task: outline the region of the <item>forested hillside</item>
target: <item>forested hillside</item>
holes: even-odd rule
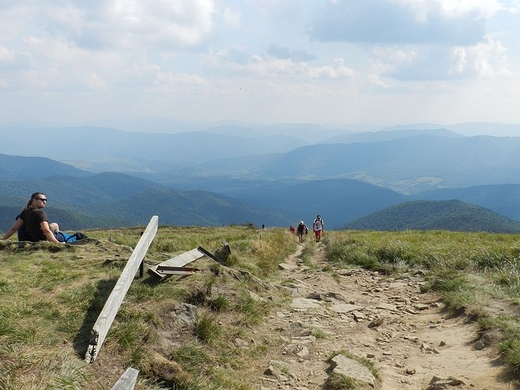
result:
[[[407,230],[443,230],[469,232],[519,233],[520,233],[520,222],[513,221],[484,208],[455,200],[449,201],[411,201],[392,206],[369,215],[351,221],[347,224],[348,228],[358,230],[398,231]]]

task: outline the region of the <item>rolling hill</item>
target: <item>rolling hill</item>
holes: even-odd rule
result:
[[[447,201],[413,201],[401,203],[349,222],[348,228],[356,230],[372,230],[391,231],[414,230],[443,230],[469,232],[520,233],[520,222],[513,221],[489,210],[478,206],[469,204],[456,200]]]
[[[200,190],[192,191],[179,191],[121,173],[103,173],[80,178],[60,176],[32,181],[0,182],[0,230],[7,230],[31,193],[37,188],[45,193],[49,199],[48,211],[50,219],[58,221],[64,230],[74,230],[142,225],[147,223],[151,215],[160,215],[162,224],[176,226],[198,225],[203,226],[220,226],[251,223],[257,226],[288,226],[302,220],[310,223],[318,212],[324,217],[327,229],[364,228],[383,230],[406,229],[438,229],[474,231],[516,232],[516,222],[494,213],[492,219],[481,215],[484,208],[466,203],[449,203],[427,201],[407,202],[411,198],[385,188],[354,180],[338,179],[297,182],[250,182],[248,186],[228,188],[229,196]],[[481,191],[481,198],[477,199],[478,190],[467,189],[468,193],[472,193],[477,201],[483,202],[486,193]],[[515,192],[504,187],[503,192],[512,196],[508,205],[513,205]],[[457,220],[453,215],[462,215]],[[407,205],[407,209],[401,209],[402,205]],[[389,212],[395,207],[396,213]]]
[[[343,143],[357,143],[378,142],[394,140],[411,137],[429,135],[445,137],[452,137],[457,138],[462,137],[462,135],[443,128],[437,128],[433,129],[398,129],[390,131],[370,131],[359,133],[345,134],[333,137],[323,141],[322,143],[332,144]]]
[[[62,230],[77,230],[89,228],[100,228],[146,225],[152,215],[160,215],[162,224],[174,226],[199,225],[204,226],[220,226],[232,224],[246,224],[251,223],[257,226],[264,224],[272,226],[289,226],[292,222],[284,214],[248,204],[242,201],[207,191],[179,191],[121,173],[103,173],[82,178],[60,176],[30,181],[0,182],[0,230],[6,231],[14,222],[14,218],[24,206],[32,192],[41,191],[45,193],[49,200],[47,208],[50,219],[58,221]]]
[[[81,212],[96,216],[110,215],[112,217],[120,219],[130,219],[137,224],[146,224],[149,220],[151,215],[160,215],[162,224],[173,226],[223,226],[233,224],[246,224],[251,223],[258,227],[264,224],[271,226],[288,226],[291,222],[282,213],[278,214],[274,212],[247,204],[238,200],[213,193],[202,191],[180,191],[163,188],[152,188],[115,201],[93,205],[85,205],[76,207]]]
[[[29,180],[38,179],[50,176],[59,175],[63,175],[75,177],[82,177],[92,175],[90,172],[78,169],[72,166],[44,157],[29,157],[0,154],[0,181],[19,180]]]
[[[413,197],[425,200],[444,200],[457,199],[464,202],[482,206],[502,215],[506,216],[516,221],[520,221],[520,184],[501,184],[499,185],[487,185],[466,187],[458,188],[440,189],[424,192]]]

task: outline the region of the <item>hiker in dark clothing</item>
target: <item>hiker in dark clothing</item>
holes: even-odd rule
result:
[[[299,242],[300,243],[304,242],[303,241],[303,236],[308,234],[308,229],[304,222],[302,221],[300,221],[296,229]]]

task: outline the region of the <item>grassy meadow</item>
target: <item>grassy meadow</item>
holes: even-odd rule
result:
[[[237,349],[236,340],[246,340],[257,325],[277,307],[289,302],[285,290],[272,287],[282,284],[277,265],[298,248],[295,237],[284,229],[270,228],[261,231],[252,226],[230,226],[218,228],[188,227],[180,228],[160,227],[145,259],[145,265],[149,266],[200,246],[213,253],[221,248],[223,239],[228,242],[232,251],[225,267],[206,257],[193,263],[200,271],[189,277],[174,277],[158,282],[147,275],[134,280],[95,363],[88,364],[83,361],[92,327],[126,263],[144,228],[87,231],[87,236],[98,240],[83,246],[69,246],[44,243],[19,249],[15,241],[0,241],[0,390],[71,389],[110,389],[128,366],[139,369],[138,389],[151,390],[166,389],[198,390],[251,389],[261,372],[256,362],[281,342],[276,335]],[[363,267],[396,277],[403,273],[422,272],[425,278],[424,288],[438,291],[453,311],[468,316],[478,322],[480,331],[496,330],[502,335],[498,346],[511,370],[520,370],[520,327],[518,323],[520,282],[520,235],[436,231],[378,232],[352,231],[328,231],[324,237],[328,264],[323,269],[313,268],[315,272],[336,272],[338,268]],[[177,329],[171,325],[171,309],[180,302],[197,305],[198,317],[195,329]],[[311,267],[315,243],[308,239],[301,259]]]

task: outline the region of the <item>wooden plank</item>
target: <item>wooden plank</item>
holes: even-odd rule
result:
[[[116,383],[111,389],[112,390],[133,390],[137,381],[139,371],[133,368],[129,367],[123,374]]]
[[[148,273],[153,276],[157,277],[161,279],[167,276],[163,273],[157,270],[159,266],[170,267],[182,267],[187,264],[192,262],[204,256],[206,254],[201,252],[198,248],[190,250],[163,262],[157,265],[153,266],[148,269]]]
[[[85,356],[85,361],[90,364],[95,360],[125,296],[140,266],[143,261],[147,251],[157,232],[158,226],[158,216],[153,216],[131,255],[107,301],[91,331],[90,343]]]
[[[194,274],[200,270],[196,268],[182,267],[178,267],[164,266],[158,265],[157,268],[157,272],[158,272],[165,275],[190,275]]]

